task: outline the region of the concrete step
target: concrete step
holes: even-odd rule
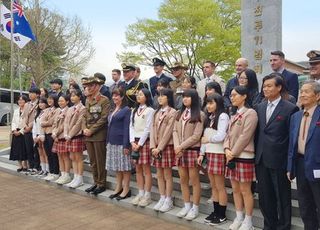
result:
[[[199,208],[201,215],[195,222],[201,225],[206,225],[203,224],[203,220],[207,215],[211,213],[212,209],[212,205],[206,203],[208,197],[202,197]],[[0,168],[6,168],[9,172],[17,174],[15,170],[16,170],[17,166],[12,162],[8,160],[3,155],[0,159]],[[253,220],[254,226],[258,228],[263,228],[263,218],[259,208],[254,208]],[[183,206],[183,202],[182,195],[180,190],[175,190],[173,193],[174,200],[174,204],[177,210],[175,213]],[[116,183],[113,172],[108,174],[107,186],[110,191],[108,192],[112,194],[112,190],[115,189]],[[293,215],[292,220],[292,229],[303,229],[303,225],[301,219]],[[228,203],[228,206],[226,214],[229,220],[233,220],[235,216],[235,212],[234,205],[232,203]],[[86,171],[84,173],[84,182],[89,185],[93,183],[92,177],[90,172]],[[159,193],[157,187],[153,186],[151,194],[152,196],[152,200],[157,201],[159,198]],[[133,196],[138,193],[137,183],[134,180],[134,176],[130,185]],[[174,215],[174,211],[170,217],[169,213],[165,214],[156,214],[162,217],[164,215],[165,219],[172,220],[177,223],[177,219]],[[201,183],[202,191],[211,189],[205,186],[209,185],[205,183]],[[191,226],[201,229],[205,229],[209,226]],[[43,182],[43,180],[37,178],[32,176],[27,176],[28,178],[32,178],[39,181]],[[232,202],[231,190],[228,188],[228,195]],[[293,204],[293,210],[298,211],[297,204]],[[178,178],[174,178],[176,184],[178,184]],[[150,206],[151,211],[154,204]],[[221,225],[222,229],[226,226]],[[80,191],[83,187],[79,188]],[[116,203],[122,203],[121,201]],[[134,207],[132,208],[141,209]],[[132,206],[129,202],[128,204],[130,205]],[[57,185],[55,186],[62,187]],[[155,180],[153,177],[153,181]]]

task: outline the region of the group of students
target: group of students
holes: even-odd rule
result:
[[[274,108],[263,112],[266,116],[263,122],[256,111],[262,110],[260,101],[282,100],[287,107],[285,117],[272,118],[288,127],[291,114],[299,110],[294,104],[289,102],[284,80],[279,74],[273,73],[263,78],[263,91],[265,99],[258,99],[259,95],[251,89],[257,87],[255,71],[247,69],[239,76],[239,85],[233,88],[230,94],[232,109],[227,108],[220,86],[217,82],[211,82],[206,85],[206,93],[204,98],[200,98],[191,77],[185,77],[181,92],[177,94],[160,80],[158,84],[156,98],[146,87],[136,91],[136,104],[131,108],[127,106],[126,91],[124,87],[116,87],[111,91],[112,106],[90,106],[90,102],[86,101],[86,108],[82,103],[82,93],[80,89],[74,89],[69,94],[53,95],[38,98],[41,92],[36,87],[29,90],[29,102],[24,95],[18,99],[19,108],[15,111],[12,123],[13,138],[10,159],[19,161],[19,171],[27,171],[31,174],[44,175],[43,179],[48,180],[74,188],[83,185],[83,153],[88,139],[92,134],[86,127],[86,119],[94,119],[96,123],[101,117],[107,117],[103,128],[106,133],[105,169],[116,172],[116,186],[109,198],[121,200],[131,196],[130,184],[131,170],[135,168],[139,191],[132,201],[133,205],[144,207],[151,204],[151,193],[152,183],[151,166],[156,168],[160,198],[153,208],[157,211],[167,212],[173,208],[173,184],[172,167],[177,166],[179,174],[184,206],[176,215],[191,221],[198,216],[201,193],[200,178],[200,169],[207,174],[212,188],[213,211],[204,221],[211,225],[217,225],[226,221],[227,195],[225,185],[226,178],[231,180],[236,216],[229,228],[242,230],[253,229],[252,218],[254,202],[251,186],[256,179],[255,164],[255,139],[259,138],[259,130],[271,119]],[[34,163],[34,145],[38,149],[42,169],[38,172]],[[84,85],[86,90],[99,85],[99,81],[91,78]],[[108,100],[98,92],[93,95],[94,100],[99,101],[100,96]],[[95,183],[87,192],[91,192],[98,187]],[[74,173],[73,180],[70,175],[71,165]],[[96,191],[95,195],[104,190]],[[98,167],[95,163],[91,167]]]

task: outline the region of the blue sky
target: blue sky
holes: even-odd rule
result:
[[[116,58],[116,53],[124,50],[122,45],[125,41],[125,32],[128,25],[136,22],[138,18],[157,18],[157,11],[162,1],[158,0],[151,0],[119,1],[107,0],[108,1],[98,0],[84,1],[78,0],[45,0],[44,5],[59,12],[71,17],[76,15],[82,19],[83,23],[92,29],[93,44],[96,49],[96,53],[85,71],[89,74],[100,71],[110,78],[112,68],[120,68],[120,64]],[[319,28],[320,16],[319,10],[320,8],[320,0],[314,0],[302,1],[300,0],[283,0],[283,25],[282,29],[283,45],[283,50],[286,54],[287,58],[294,61],[307,60],[305,54],[311,49],[320,49],[320,32]],[[151,74],[149,68],[142,68],[142,76],[147,78],[143,72]]]

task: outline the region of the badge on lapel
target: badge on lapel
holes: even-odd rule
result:
[[[237,120],[236,124],[240,126],[242,125],[242,120],[241,122],[242,117],[241,113],[237,118]]]
[[[281,121],[284,120],[283,116],[278,115],[276,118],[277,121]]]
[[[320,127],[320,121],[317,121],[316,124],[317,127]]]

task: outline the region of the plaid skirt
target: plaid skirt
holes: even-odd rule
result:
[[[78,137],[74,137],[74,138],[69,141],[71,142],[67,142],[67,148],[68,152],[77,153],[81,153],[86,149],[85,146],[84,138],[80,136]]]
[[[58,140],[56,143],[55,141],[52,148],[52,152],[59,154],[63,154],[68,153],[68,149],[67,147],[66,140],[62,139]]]
[[[183,155],[179,158],[176,159],[176,165],[180,167],[185,167],[189,168],[198,167],[197,159],[199,155],[200,150],[185,150],[184,152],[183,150]]]
[[[221,175],[225,175],[225,162],[226,164],[225,154],[207,153],[206,152],[207,164],[207,170],[208,174]]]
[[[175,156],[174,149],[173,145],[167,145],[165,149],[162,152],[162,158],[160,159],[153,159],[152,161],[152,165],[157,168],[170,168],[174,166],[175,166]]]
[[[151,158],[150,143],[149,139],[147,140],[146,140],[144,144],[140,149],[139,151],[140,155],[138,161],[134,163],[136,164],[143,165],[141,164],[147,165],[151,165]],[[138,144],[139,139],[137,139],[136,138],[135,143]]]
[[[228,169],[230,168],[226,167],[225,177],[231,180],[234,180],[240,182],[251,182],[256,180],[255,170],[255,166],[254,162],[250,163],[239,162],[235,162],[235,168],[233,169]]]

